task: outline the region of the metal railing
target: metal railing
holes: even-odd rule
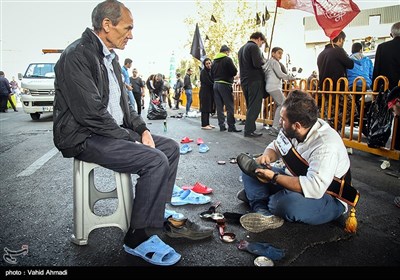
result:
[[[285,81],[283,85],[283,91],[286,96],[291,91],[297,89],[309,92],[315,99],[320,109],[320,118],[327,120],[338,132],[341,136],[346,147],[352,148],[373,154],[396,160],[400,159],[400,151],[394,149],[396,141],[396,134],[398,127],[398,121],[399,117],[394,118],[392,135],[390,143],[386,147],[374,148],[368,147],[366,136],[363,133],[363,128],[367,119],[367,105],[379,94],[378,84],[382,82],[384,91],[388,89],[388,79],[384,76],[378,76],[374,82],[372,91],[367,91],[365,79],[361,77],[356,77],[351,91],[333,91],[334,85],[332,79],[328,78],[324,80],[321,91],[318,88],[318,79],[312,79],[309,83],[305,79],[289,81]],[[235,119],[245,120],[247,107],[240,85],[233,85]],[[275,108],[273,98],[269,96],[263,100],[262,108],[256,122],[264,123],[262,125],[272,125]],[[193,99],[192,108],[199,109],[199,88],[193,89]],[[337,81],[336,88],[343,88],[348,89],[348,82],[347,78],[341,78]],[[360,79],[362,83],[362,87],[361,91],[356,91],[356,84]],[[359,110],[357,110],[357,100],[359,100]]]

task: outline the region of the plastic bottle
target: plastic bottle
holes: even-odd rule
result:
[[[167,120],[165,119],[163,123],[164,127],[164,132],[167,132]]]

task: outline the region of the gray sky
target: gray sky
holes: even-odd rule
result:
[[[44,48],[52,48],[63,49],[70,43],[79,38],[86,27],[91,27],[90,14],[99,1],[53,0],[46,1],[28,0],[23,1],[15,0],[0,0],[0,69],[4,71],[9,79],[13,76],[24,72],[28,64],[43,57],[40,51]],[[134,38],[130,40],[124,51],[117,50],[121,62],[127,57],[133,58],[135,67],[146,74],[153,72],[160,72],[168,75],[171,55],[174,50],[177,61],[184,57],[189,58],[190,46],[185,49],[182,48],[190,36],[188,32],[194,32],[183,23],[184,18],[190,15],[194,17],[197,16],[189,13],[194,12],[195,5],[193,1],[172,1],[168,0],[148,1],[122,1],[132,12],[135,22],[133,34]],[[400,4],[400,0],[387,1],[377,0],[353,0],[362,9]],[[276,1],[248,1],[256,3],[261,6],[267,4],[270,10],[274,7]]]

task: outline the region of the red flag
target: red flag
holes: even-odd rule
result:
[[[327,36],[331,39],[334,39],[354,18],[360,11],[357,5],[351,0],[281,0],[277,0],[277,6],[287,9],[296,9],[306,11],[314,14],[318,23],[322,28]]]

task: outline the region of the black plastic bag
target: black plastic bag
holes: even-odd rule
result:
[[[386,143],[391,135],[391,130],[393,118],[393,113],[388,109],[387,102],[388,90],[384,92],[381,90],[378,95],[372,103],[367,116],[367,124],[368,136],[367,141],[368,147],[373,148],[385,147]]]
[[[160,104],[162,103],[157,100],[151,100],[149,106],[148,110],[147,117],[149,120],[166,119],[167,117],[167,113],[166,109]]]

